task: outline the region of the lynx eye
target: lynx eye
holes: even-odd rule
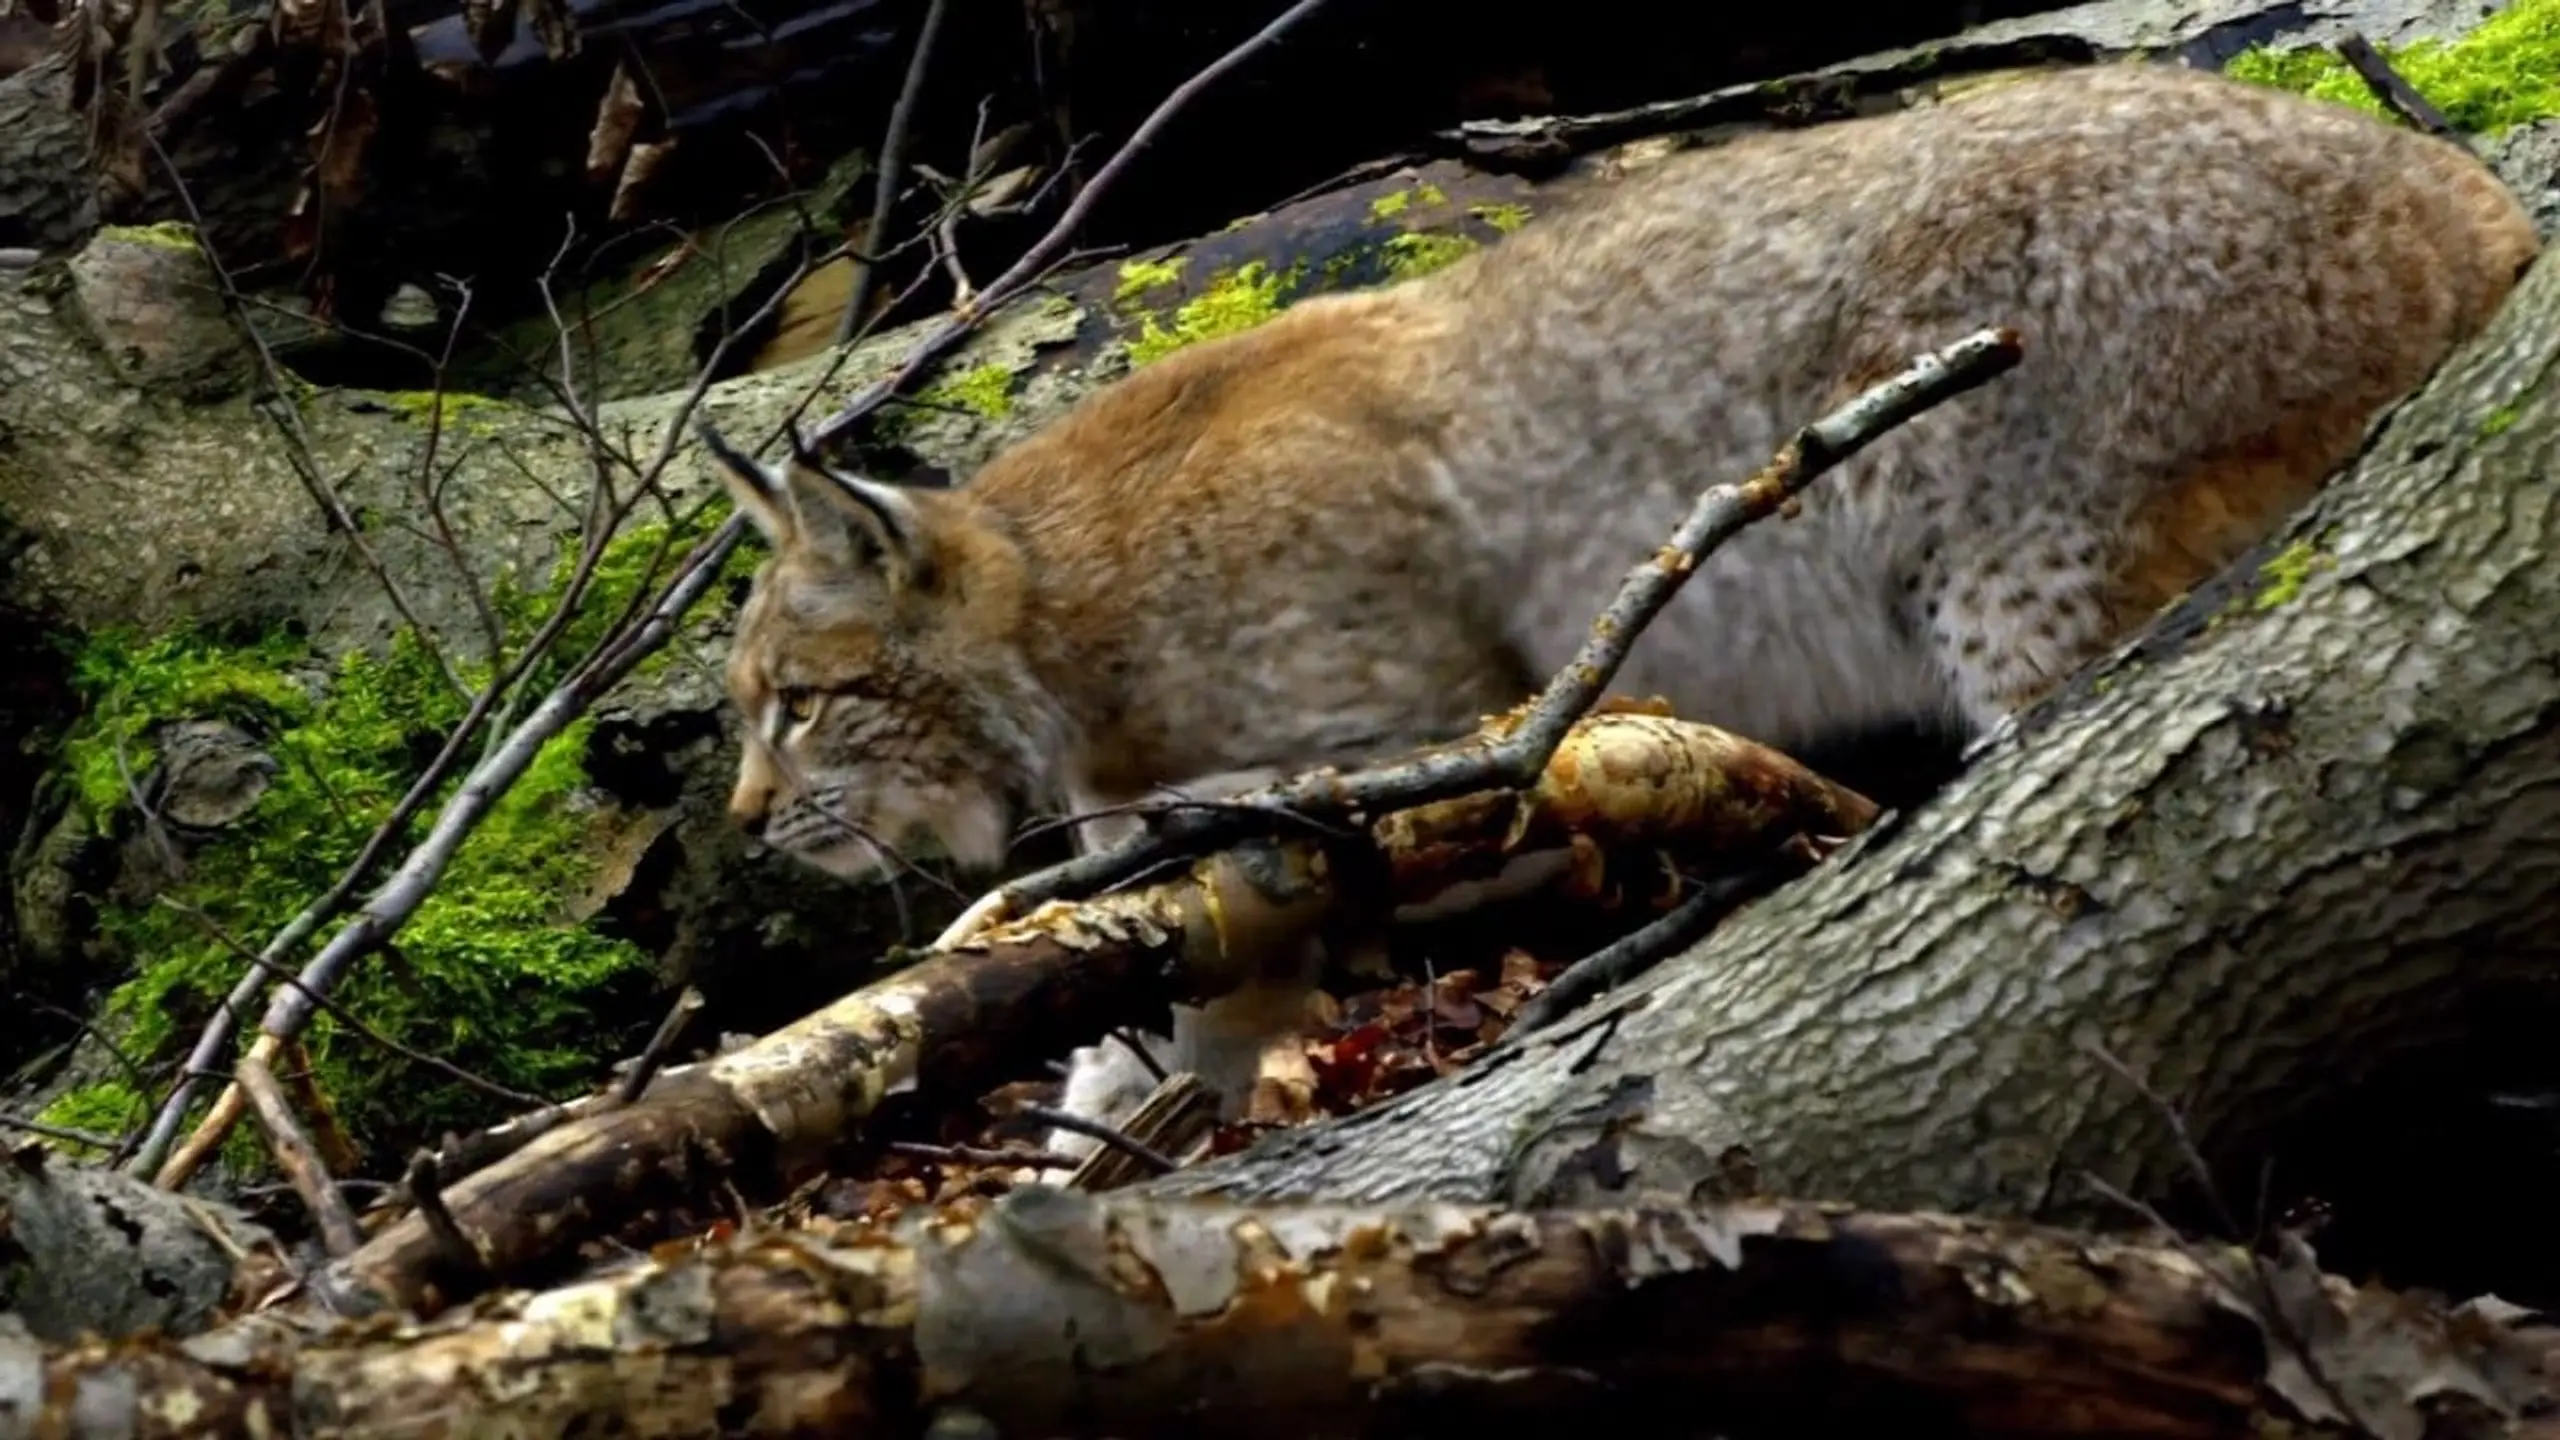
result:
[[[779,698],[787,716],[795,723],[804,723],[815,716],[817,706],[817,693],[812,689],[803,685],[783,688],[779,693]]]

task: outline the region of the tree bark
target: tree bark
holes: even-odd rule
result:
[[[84,1332],[119,1337],[153,1331],[183,1336],[202,1328],[245,1285],[281,1277],[286,1264],[274,1237],[231,1206],[166,1192],[113,1171],[74,1163],[32,1142],[14,1139],[0,1159],[0,1323],[14,1316],[38,1340],[68,1345]],[[6,1400],[0,1397],[0,1430],[5,1430]]]
[[[1282,1135],[1240,1156],[1150,1182],[1156,1193],[1375,1202],[1426,1197],[1538,1205],[1629,1190],[1711,1194],[1728,1187],[2057,1220],[2111,1214],[2082,1176],[2155,1198],[2189,1167],[2163,1108],[2084,1043],[2096,1042],[2178,1110],[2216,1168],[2256,1155],[2285,1122],[2395,1060],[2458,1045],[2482,1017],[2547,978],[2560,952],[2560,564],[2560,263],[2542,261],[2492,326],[2381,426],[2365,455],[2292,527],[2036,711],[1931,802],[1872,830],[1802,881],[1744,912],[1682,957],[1582,1015],[1348,1124]]]
[[[653,1256],[558,1292],[494,1299],[426,1326],[307,1329],[256,1316],[183,1347],[161,1339],[49,1354],[0,1334],[0,1437],[189,1434],[945,1434],[1300,1437],[1533,1433],[1568,1424],[1628,1435],[1895,1434],[2236,1437],[2284,1431],[2417,1437],[2431,1416],[2462,1415],[2468,1434],[2496,1434],[2551,1392],[2547,1344],[2491,1308],[2455,1312],[2326,1279],[2299,1247],[2270,1263],[2232,1252],[2095,1243],[2050,1229],[1780,1203],[1511,1213],[1443,1206],[1239,1208],[1036,1190],[909,1215],[891,1231],[771,1232]]]

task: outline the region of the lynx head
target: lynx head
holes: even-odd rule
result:
[[[1001,863],[1018,804],[1047,788],[1062,725],[1022,653],[1023,571],[1018,550],[952,494],[891,486],[834,470],[794,440],[794,456],[783,468],[769,467],[734,449],[706,424],[700,433],[731,496],[772,547],[741,612],[726,671],[727,687],[748,731],[730,813],[745,831],[786,854],[843,879],[864,879],[893,863],[886,852],[929,834],[947,856],[974,871]]]

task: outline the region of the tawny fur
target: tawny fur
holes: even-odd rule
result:
[[[1798,517],[1754,527],[1711,557],[1638,643],[1616,686],[1781,747],[1915,717],[1980,731],[2042,693],[2275,526],[2357,449],[2370,421],[2486,322],[2537,250],[2518,202],[2466,152],[2354,112],[2171,66],[2109,65],[2016,80],[1912,112],[1748,139],[1652,164],[1437,274],[1374,292],[1306,300],[1250,332],[1179,351],[1096,393],[952,492],[907,492],[814,472],[729,474],[775,547],[742,617],[729,683],[753,730],[732,809],[774,845],[847,877],[927,832],[968,865],[992,866],[1025,806],[1097,807],[1197,783],[1361,757],[1463,732],[1569,658],[1599,604],[1707,486],[1748,476],[1795,427],[1925,351],[1984,325],[2014,326],[2026,346],[2017,370],[1906,425],[1812,488]],[[1240,1086],[1269,1023],[1225,1027],[1178,1015],[1174,1061]],[[1114,1048],[1080,1053],[1070,1106],[1116,1110],[1146,1078]]]

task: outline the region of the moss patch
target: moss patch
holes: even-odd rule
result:
[[[147,1063],[179,1055],[246,966],[244,957],[336,879],[463,715],[466,703],[414,635],[404,632],[381,651],[316,662],[298,637],[185,631],[91,635],[72,662],[84,715],[62,750],[79,798],[101,825],[129,810],[130,780],[149,771],[155,726],[179,718],[222,718],[257,737],[282,768],[251,814],[193,855],[184,879],[150,904],[101,899],[100,938],[134,968],[105,1005],[124,1050]],[[461,848],[443,880],[386,952],[362,962],[334,998],[376,1032],[517,1090],[557,1096],[591,1084],[638,1036],[607,1017],[635,1015],[655,981],[652,959],[630,943],[568,919],[563,910],[592,880],[600,814],[588,803],[583,762],[590,727],[583,721],[552,740]],[[466,1129],[494,1118],[502,1103],[403,1059],[324,1012],[306,1034],[319,1082],[352,1134],[391,1157],[447,1128]],[[600,555],[588,595],[532,684],[545,690],[717,520],[708,513],[674,529],[663,523],[632,527]],[[136,1122],[141,1101],[122,1079],[66,1092],[45,1113],[54,1123],[118,1132]],[[541,585],[498,585],[494,601],[513,644],[529,638],[570,574],[566,553]],[[399,839],[394,856],[422,836],[456,777]],[[467,684],[484,684],[488,671],[454,656]],[[731,570],[753,568],[743,546]]]
[[[1154,290],[1177,284],[1187,263],[1187,256],[1175,255],[1162,260],[1125,262],[1119,268],[1113,298],[1115,305],[1127,305]]]
[[[144,226],[103,225],[96,233],[98,238],[129,243],[192,251],[201,248],[194,228],[179,221],[163,221]]]
[[[2454,41],[2419,40],[2403,47],[2377,47],[2394,68],[2457,126],[2474,134],[2490,134],[2520,123],[2560,114],[2560,0],[2519,0]],[[2276,50],[2259,46],[2234,57],[2224,69],[2232,76],[2381,114],[2381,107],[2355,73],[2329,49],[2312,47]]]
[[[2294,541],[2263,563],[2258,572],[2259,585],[2250,602],[2252,610],[2265,611],[2281,607],[2298,597],[2311,575],[2334,566],[2334,560],[2308,539]]]
[[[1013,409],[1012,374],[1004,364],[987,362],[921,390],[916,397],[921,402],[959,408],[988,419],[1001,420],[1009,416]]]
[[[1147,364],[1185,346],[1249,329],[1275,316],[1298,284],[1300,267],[1277,273],[1257,259],[1214,277],[1201,293],[1177,307],[1169,324],[1152,315],[1142,316],[1139,333],[1129,341],[1129,356],[1132,366]]]
[[[1393,236],[1383,245],[1389,277],[1398,281],[1409,280],[1443,268],[1481,248],[1478,241],[1464,235],[1420,231]]]
[[[497,433],[497,426],[488,418],[493,412],[509,408],[506,401],[489,396],[454,390],[430,391],[361,392],[361,398],[380,405],[392,413],[422,426],[434,422],[438,430],[490,435]]]
[[[1446,204],[1448,196],[1440,187],[1429,182],[1423,182],[1409,188],[1390,192],[1373,199],[1369,207],[1369,216],[1374,221],[1386,221],[1394,219],[1416,204],[1428,206]]]
[[[1529,206],[1519,203],[1483,203],[1470,206],[1469,213],[1499,233],[1507,235],[1525,226],[1534,214]]]

